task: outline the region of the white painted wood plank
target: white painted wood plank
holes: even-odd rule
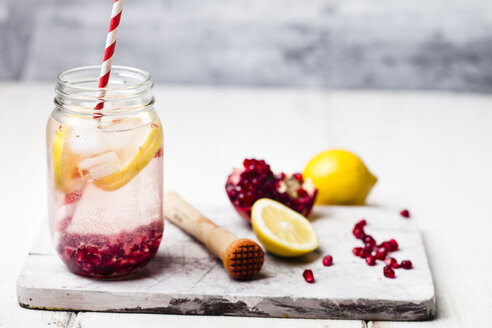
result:
[[[133,314],[91,313],[79,313],[75,322],[74,328],[88,328],[92,327],[119,328],[131,328],[135,327],[158,328],[166,327],[181,328],[186,328],[199,326],[201,328],[251,328],[249,327],[262,328],[280,327],[287,328],[303,328],[307,327],[320,328],[366,328],[364,321],[348,320],[298,319],[266,318],[248,318],[216,316],[168,315],[142,314]]]
[[[25,306],[36,308],[51,308],[80,311],[100,311],[201,314],[317,318],[374,319],[416,320],[431,317],[435,314],[434,287],[423,244],[414,220],[408,220],[401,217],[398,212],[375,207],[333,207],[316,207],[311,217],[321,243],[317,251],[298,259],[284,259],[266,254],[265,263],[259,277],[253,281],[242,282],[231,279],[220,264],[205,248],[175,226],[167,222],[164,231],[163,242],[155,258],[142,273],[133,279],[106,282],[76,276],[68,271],[49,245],[46,227],[31,252],[17,282],[19,302]],[[355,257],[351,251],[353,247],[363,245],[350,234],[353,226],[363,216],[369,222],[366,230],[380,242],[394,238],[399,241],[400,251],[391,254],[398,260],[411,259],[414,265],[412,270],[398,270],[396,280],[383,277],[381,261],[375,267],[368,267],[363,260]],[[241,237],[256,239],[251,229],[231,207],[199,206],[204,214]],[[307,268],[313,269],[316,280],[315,284],[307,284],[302,277],[302,271]],[[334,256],[334,265],[328,268],[322,265],[321,259],[326,253]]]

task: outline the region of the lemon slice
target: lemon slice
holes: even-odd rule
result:
[[[67,137],[70,133],[70,129],[61,125],[56,130],[53,142],[53,161],[54,183],[56,189],[66,192],[71,192],[74,183],[73,179],[77,174],[77,170],[76,168],[79,157],[75,154],[71,153],[66,145],[66,141]]]
[[[160,149],[163,143],[163,135],[161,123],[158,118],[156,122],[151,124],[151,129],[144,142],[140,147],[138,152],[134,155],[124,167],[116,172],[103,178],[97,180],[93,183],[101,189],[108,191],[119,189],[135,177],[152,159]]]
[[[287,257],[303,255],[312,251],[318,247],[318,237],[312,225],[304,216],[280,203],[270,199],[264,198],[255,202],[252,209],[251,224],[259,240],[267,250],[274,254]]]

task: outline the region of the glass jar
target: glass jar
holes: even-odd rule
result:
[[[145,266],[156,253],[161,241],[163,230],[163,132],[160,120],[154,109],[154,99],[152,93],[153,81],[148,73],[134,68],[113,66],[108,87],[101,89],[97,88],[100,66],[74,68],[57,75],[55,107],[48,121],[47,131],[48,187],[48,207],[51,236],[54,246],[67,267],[74,273],[95,278],[114,278],[128,275]]]

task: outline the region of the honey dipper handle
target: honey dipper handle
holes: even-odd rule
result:
[[[238,239],[236,236],[227,230],[217,225],[207,218],[192,206],[184,200],[175,192],[165,192],[164,197],[164,214],[167,219],[200,241],[214,254],[221,259],[228,246],[234,241]]]

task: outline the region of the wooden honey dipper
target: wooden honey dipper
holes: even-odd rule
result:
[[[191,205],[184,200],[177,194],[173,192],[166,192],[164,196],[164,214],[167,219],[203,243],[213,254],[222,259],[225,270],[234,278],[243,280],[250,279],[261,270],[264,260],[264,253],[261,247],[255,242],[249,239],[241,239],[222,227],[218,226],[202,214]]]

